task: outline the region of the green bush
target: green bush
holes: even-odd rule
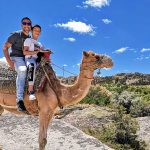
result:
[[[150,103],[150,87],[144,86],[129,86],[128,90],[134,92],[135,94],[135,96],[140,97],[141,97],[143,101],[147,101],[148,102],[149,101]]]
[[[136,120],[129,115],[125,115],[124,112],[125,111],[123,107],[118,107],[118,111],[115,115],[114,117],[114,121],[112,123],[106,124],[101,127],[97,128],[89,128],[83,129],[83,131],[92,136],[93,136],[109,146],[115,149],[116,150],[145,150],[146,145],[145,142],[141,141],[138,140],[137,137],[136,133],[138,128],[138,124]]]
[[[119,94],[123,91],[129,88],[128,87],[127,85],[117,84],[102,84],[102,86],[106,87],[108,90],[112,92],[112,91],[118,93]]]
[[[150,116],[150,88],[146,86],[131,86],[127,89],[130,91],[134,92],[135,97],[136,97],[134,101],[132,103],[130,110],[131,115],[134,117],[139,117]],[[137,101],[136,98],[139,97],[139,98]]]
[[[131,145],[129,146],[135,150],[142,150],[146,149],[144,147],[146,146],[144,142],[140,141],[137,140],[137,137],[136,132],[138,128],[138,124],[136,120],[130,117],[132,116],[128,115],[124,115],[123,109],[122,107],[118,107],[118,113],[117,111],[116,115],[114,119],[114,122],[116,127],[115,134],[115,141],[120,144]]]
[[[134,117],[139,117],[150,116],[150,104],[144,101],[140,100],[136,101],[134,101],[130,109],[130,114]]]
[[[123,92],[119,94],[117,93],[113,93],[115,94],[111,97],[111,101],[113,105],[123,106],[124,107],[127,114],[131,113],[130,112],[130,108],[132,104],[132,102],[133,102],[135,98],[133,93],[127,91],[123,91]]]
[[[80,103],[82,103],[95,104],[101,106],[105,106],[109,104],[110,102],[110,97],[109,97],[105,94],[101,93],[101,90],[99,86],[97,87],[91,87],[87,95]]]

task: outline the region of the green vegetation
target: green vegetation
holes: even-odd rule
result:
[[[98,128],[88,128],[82,130],[95,137],[108,145],[113,148],[117,150],[144,150],[145,145],[146,146],[144,142],[138,140],[137,137],[136,133],[138,128],[138,124],[136,121],[135,117],[148,116],[150,116],[150,86],[129,86],[124,84],[116,83],[118,84],[110,83],[103,83],[102,87],[104,87],[112,93],[111,97],[106,94],[102,93],[101,89],[99,85],[91,87],[89,92],[87,96],[81,101],[81,103],[85,103],[94,104],[101,106],[105,106],[113,108],[116,113],[112,123],[110,123]],[[116,77],[116,81],[117,83],[117,79]]]
[[[101,106],[106,106],[113,107],[117,105],[119,106],[123,106],[125,109],[127,114],[131,113],[130,114],[134,117],[149,116],[150,116],[150,87],[146,86],[130,86],[118,84],[110,83],[112,84],[106,84],[106,83],[102,85],[104,87],[112,93],[112,95],[111,97],[106,94],[101,92],[101,90],[100,86],[92,86],[88,94],[81,102],[82,103],[95,104]]]
[[[140,142],[137,138],[136,132],[138,128],[138,126],[137,121],[128,114],[129,115],[124,114],[124,110],[123,107],[118,107],[118,111],[115,115],[113,120],[114,120],[113,122],[102,126],[102,127],[91,129],[92,128],[84,129],[83,129],[86,133],[91,135],[113,148],[117,150],[145,150],[146,145],[145,142],[141,141]]]
[[[80,103],[82,103],[95,104],[101,106],[105,106],[109,104],[110,102],[110,98],[105,94],[101,93],[101,91],[100,86],[96,87],[91,87],[89,93],[87,95]]]
[[[135,96],[143,98],[142,99],[142,101],[149,102],[150,104],[150,87],[146,86],[129,86],[128,90],[134,92]]]

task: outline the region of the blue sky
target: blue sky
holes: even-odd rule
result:
[[[16,31],[21,29],[20,20],[27,15],[32,20],[33,24],[40,24],[42,27],[42,33],[39,40],[46,47],[52,49],[54,53],[51,57],[53,63],[59,66],[64,66],[65,69],[76,74],[79,74],[79,66],[82,56],[82,50],[92,50],[97,53],[107,54],[107,55],[111,56],[114,62],[114,67],[110,70],[101,69],[102,76],[112,75],[117,73],[126,72],[124,73],[133,72],[150,73],[150,16],[149,18],[150,10],[150,0],[79,0],[12,0],[0,0],[0,47],[1,47],[0,58],[4,57],[3,56],[2,48],[5,41],[12,31]],[[62,70],[54,66],[54,69],[58,75],[63,75]],[[69,76],[71,75],[65,72],[65,76]]]

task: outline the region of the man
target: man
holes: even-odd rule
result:
[[[26,108],[25,108],[23,100],[24,96],[24,92],[25,82],[27,70],[25,62],[25,58],[23,52],[23,46],[25,39],[30,37],[29,34],[29,33],[31,29],[32,22],[31,21],[28,17],[24,17],[21,21],[21,25],[22,29],[21,31],[18,31],[9,36],[6,42],[3,47],[4,56],[5,56],[7,62],[11,69],[15,69],[17,73],[16,86],[16,98],[18,111],[27,112]],[[11,53],[9,54],[8,50],[11,46]]]

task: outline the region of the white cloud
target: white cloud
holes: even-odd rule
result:
[[[143,52],[150,51],[150,48],[144,48],[140,51]]]
[[[77,66],[80,66],[80,63],[78,63]]]
[[[144,59],[144,58],[145,57],[141,56],[135,59],[139,60],[140,60],[140,61]]]
[[[137,52],[134,48],[130,48],[129,50],[135,52],[133,53],[137,53]]]
[[[145,59],[149,59],[150,57],[148,56],[146,57],[145,58]]]
[[[94,35],[95,34],[94,27],[91,25],[87,24],[83,22],[77,21],[71,20],[73,21],[68,21],[70,22],[60,24],[60,23],[55,24],[56,27],[59,27],[70,30],[71,31],[76,32],[82,34],[89,34]]]
[[[90,7],[98,8],[102,8],[104,6],[109,6],[109,5],[111,1],[112,0],[86,0],[84,3],[83,1],[84,7],[92,6]]]
[[[119,49],[112,53],[116,53],[117,54],[125,52],[128,48],[129,47],[123,47]]]
[[[69,38],[64,38],[64,40],[72,42],[75,42],[76,40],[76,39],[71,37]]]
[[[0,61],[5,62],[7,62],[5,57],[1,57],[3,58],[0,58]]]
[[[65,67],[69,65],[65,64],[63,66]]]
[[[109,24],[113,22],[109,19],[102,19],[102,20],[105,24]]]
[[[136,60],[141,60],[139,61],[150,59],[150,56],[145,56],[141,55],[141,56],[136,58]]]
[[[111,68],[102,68],[105,70],[111,70]]]

